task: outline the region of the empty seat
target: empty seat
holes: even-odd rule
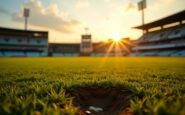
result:
[[[72,56],[72,53],[66,53],[64,54],[67,58],[68,57]]]
[[[176,51],[171,50],[173,51],[169,50],[171,51],[161,51],[156,55],[161,56],[170,56]]]
[[[5,51],[4,54],[4,56],[10,57],[19,56],[25,56],[24,52],[20,51]]]
[[[181,30],[182,36],[185,36],[185,25],[183,28],[182,26],[182,32]]]
[[[26,56],[31,57],[36,57],[40,56],[40,52],[26,52]]]
[[[139,54],[139,52],[136,52],[129,54],[129,56],[138,56]]]
[[[60,57],[65,55],[62,53],[53,53],[52,56],[56,57]]]
[[[104,56],[104,54],[102,53],[92,53],[91,56],[97,56],[95,57]]]
[[[42,52],[41,51],[40,56],[48,56],[48,53],[46,52]]]
[[[148,52],[144,52],[139,55],[141,56],[156,56],[157,54],[157,52],[155,51],[146,51]]]
[[[3,52],[0,51],[0,57],[4,56]]]
[[[76,57],[80,55],[79,53],[73,53],[73,56],[77,56]]]
[[[180,37],[185,36],[185,27],[177,27],[176,29],[172,29],[174,30],[169,34],[168,38],[171,39],[179,38]]]
[[[184,50],[182,51],[181,52],[181,56],[185,56],[185,50]]]
[[[97,53],[92,53],[91,56],[97,56]]]
[[[185,56],[185,50],[180,50],[182,51],[179,51],[173,54],[172,56]]]

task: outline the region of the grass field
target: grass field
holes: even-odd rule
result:
[[[157,114],[185,115],[185,58],[159,58],[155,57],[141,58],[127,58],[117,57],[103,58],[83,57],[78,58],[0,58],[0,114],[29,114],[33,115],[48,114],[48,115],[55,114],[55,115],[62,114],[75,114],[78,110],[78,108],[72,105],[72,98],[65,92],[69,90],[76,90],[77,87],[103,87],[107,88],[112,87],[125,89],[131,92],[130,106],[130,110],[134,114],[148,114],[159,115]]]

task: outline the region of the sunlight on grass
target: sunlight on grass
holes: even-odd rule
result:
[[[74,107],[72,103],[73,98],[68,95],[67,90],[75,90],[75,87],[115,87],[131,91],[130,109],[133,113],[138,114],[185,114],[185,83],[185,74],[184,70],[185,66],[185,58],[157,58],[153,57],[147,58],[136,58],[110,57],[102,58],[83,57],[81,58],[0,58],[0,114],[55,114],[57,115],[62,114],[75,114],[78,110],[78,108]],[[101,68],[98,66],[104,62]]]

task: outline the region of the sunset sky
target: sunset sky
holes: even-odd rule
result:
[[[141,24],[141,13],[138,11],[137,4],[140,0],[0,0],[0,27],[16,28],[20,29],[24,29],[24,19],[22,15],[23,10],[24,6],[30,8],[31,12],[29,20],[28,30],[42,30],[49,31],[49,42],[80,42],[80,35],[84,33],[84,28],[87,27],[89,28],[89,32],[92,34],[94,42],[105,41],[112,37],[118,36],[123,37],[129,37],[133,39],[137,39],[141,34],[143,32],[131,28]],[[148,7],[145,12],[146,16],[146,23],[162,18],[180,11],[185,10],[185,0],[147,0]]]

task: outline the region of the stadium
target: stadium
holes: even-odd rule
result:
[[[48,43],[48,32],[40,31],[29,31],[13,29],[5,28],[0,27],[0,56],[21,56],[19,57],[28,56],[58,56],[56,57],[63,56],[117,56],[185,56],[185,11],[180,12],[172,15],[144,25],[135,27],[133,28],[140,29],[146,32],[137,40],[130,40],[129,38],[125,38],[128,43],[123,42],[124,39],[119,41],[123,44],[117,52],[115,43],[107,54],[107,50],[110,48],[113,41],[109,40],[108,42],[92,43],[91,35],[82,35],[81,39],[81,43]],[[84,36],[88,38],[84,40]],[[88,51],[84,51],[84,49],[87,50]]]
[[[106,42],[93,43],[89,42],[91,43],[84,42],[80,43],[50,43],[49,46],[49,56],[58,57],[68,57],[73,56],[71,57],[84,56],[91,56],[95,57],[108,56],[126,56],[131,53],[132,48],[133,46],[131,42],[133,42],[128,38],[124,38],[122,41],[121,39],[119,44],[124,44],[122,47],[121,45],[118,49],[116,43],[113,42],[115,41],[110,40]],[[88,50],[84,52],[84,48],[85,49],[88,48]],[[85,45],[85,47],[81,47]],[[127,43],[124,42],[127,41]],[[88,45],[89,44],[91,45]]]
[[[117,51],[116,44],[112,43],[115,41],[109,40],[108,42],[92,43],[91,36],[92,35],[82,35],[82,42],[80,43],[48,43],[48,32],[42,31],[37,31],[19,30],[15,29],[3,28],[1,26],[0,31],[0,56],[3,57],[44,57],[48,56],[59,57],[66,56],[64,57],[75,56],[73,57],[80,56],[125,56],[131,53],[131,50],[132,46],[128,37],[120,41],[121,44],[124,44],[124,47],[119,47],[119,51],[118,49]],[[107,53],[108,48],[109,52]],[[124,42],[127,41],[127,43]]]
[[[122,0],[63,0],[62,2],[58,0],[13,0],[2,0],[0,7],[0,99],[0,114],[3,115],[185,115],[185,19],[184,0],[148,0],[150,6],[145,13],[147,5],[146,0]],[[25,26],[25,30],[20,28]],[[140,12],[137,11],[137,5]]]

